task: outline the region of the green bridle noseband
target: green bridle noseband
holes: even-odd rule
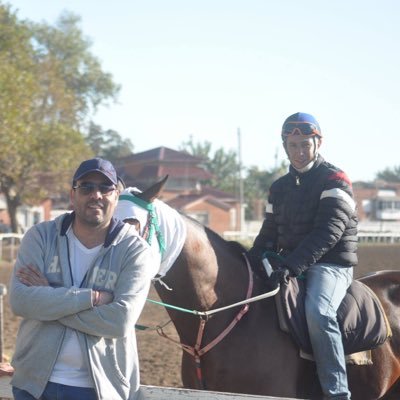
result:
[[[161,232],[157,216],[153,203],[150,203],[133,195],[120,195],[118,200],[125,200],[130,201],[144,209],[148,212],[148,216],[146,226],[143,228],[145,233],[147,230],[147,235],[142,235],[150,246],[151,246],[154,235],[156,235],[158,242],[161,255],[166,251],[164,238]]]

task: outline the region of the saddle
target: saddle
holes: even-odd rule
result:
[[[345,354],[348,355],[365,351],[370,350],[379,346],[392,336],[392,332],[383,308],[378,298],[372,290],[367,286],[359,281],[354,280],[350,286],[338,310],[337,314],[339,325],[341,331]],[[305,292],[305,280],[291,279],[289,283],[281,286],[280,294],[276,296],[279,317],[281,328],[286,331],[289,332],[303,353],[312,354],[312,349],[309,337],[305,314],[304,300]]]

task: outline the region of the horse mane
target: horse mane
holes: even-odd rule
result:
[[[248,250],[240,243],[236,241],[229,241],[223,238],[222,236],[192,217],[187,215],[184,213],[178,211],[181,216],[188,221],[194,225],[199,229],[203,231],[212,243],[219,245],[222,247],[228,246],[230,251],[237,255],[241,255]]]
[[[215,242],[218,242],[222,244],[227,244],[230,248],[231,251],[239,255],[240,255],[246,252],[247,250],[242,244],[236,241],[229,240],[229,241],[225,239],[211,229],[205,226],[204,227],[205,231],[208,237],[212,237]]]

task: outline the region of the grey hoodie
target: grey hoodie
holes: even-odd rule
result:
[[[113,219],[104,245],[88,271],[87,275],[79,288],[72,285],[66,232],[74,217],[74,213],[62,215],[55,220],[41,223],[34,226],[25,234],[21,244],[10,285],[10,302],[13,313],[23,318],[21,323],[16,342],[16,348],[12,363],[15,369],[11,384],[39,398],[43,392],[50,376],[60,350],[67,327],[76,330],[84,357],[95,387],[99,400],[134,400],[139,387],[139,372],[135,325],[144,305],[155,269],[155,262],[148,244],[138,236],[134,228],[129,225]],[[28,287],[19,282],[15,275],[16,269],[29,264],[38,267],[45,275],[50,283],[49,287]],[[96,307],[92,306],[91,295],[92,290],[110,290],[115,298],[112,303]]]

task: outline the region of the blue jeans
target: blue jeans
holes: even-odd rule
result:
[[[12,388],[13,395],[15,400],[97,400],[97,396],[95,390],[92,388],[69,386],[51,382],[47,383],[45,390],[41,397],[38,399],[34,397],[26,391],[19,389],[15,387]]]
[[[353,268],[346,268],[331,264],[317,263],[308,269],[306,275],[306,286],[305,309],[310,338],[319,379],[325,398],[329,399],[346,400],[351,398],[348,386],[345,358],[341,334],[337,320],[337,311],[351,283],[353,275]]]

